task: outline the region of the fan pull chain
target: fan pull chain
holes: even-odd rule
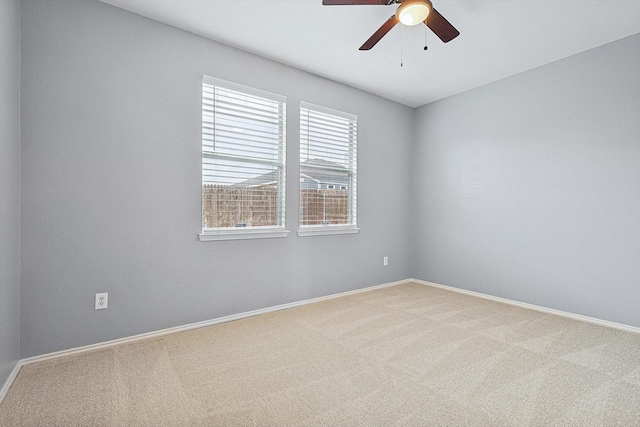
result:
[[[401,28],[400,48],[401,53],[400,64],[402,68],[403,66],[403,48],[404,30],[404,25],[402,25]]]
[[[424,49],[423,47],[424,51],[427,51],[428,48],[427,43],[427,35],[428,33],[426,25],[424,31],[425,36]]]

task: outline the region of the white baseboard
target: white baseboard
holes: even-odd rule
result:
[[[23,359],[19,362],[23,365],[100,349],[131,342],[160,337],[166,335],[214,325],[242,319],[268,313],[296,307],[326,300],[355,294],[381,288],[388,287],[410,282],[410,279],[383,284],[335,294],[303,300],[285,304],[250,311],[222,317],[175,327],[160,330],[89,345],[79,347],[41,355]]]
[[[1,404],[18,374],[22,365],[21,361],[17,361],[15,365],[9,376],[0,390],[0,404]]]
[[[98,343],[22,359],[16,363],[15,367],[0,391],[0,404],[4,398],[23,365],[105,348],[126,343],[155,338],[174,333],[187,331],[273,312],[305,305],[331,299],[373,290],[412,282],[495,301],[533,310],[570,318],[638,334],[640,334],[640,328],[576,314],[520,302],[444,285],[438,284],[417,279],[406,279],[403,280],[315,298],[265,308],[189,324]]]
[[[598,325],[621,330],[633,333],[640,334],[640,328],[632,326],[604,320],[587,316],[572,313],[521,302],[476,292],[416,279],[410,279],[406,281],[414,282],[428,286],[439,288],[455,292],[477,297],[507,304],[546,313],[573,319]]]

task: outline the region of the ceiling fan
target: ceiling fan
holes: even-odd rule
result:
[[[455,38],[460,34],[438,11],[433,8],[430,0],[323,0],[323,5],[383,5],[400,4],[395,14],[388,19],[358,50],[369,50],[375,46],[396,24],[401,23],[408,26],[414,26],[423,23],[428,26],[445,44]]]

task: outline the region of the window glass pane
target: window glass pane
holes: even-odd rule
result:
[[[249,88],[239,88],[236,84],[204,76],[203,82],[202,133],[202,200],[203,230],[220,228],[271,227],[282,227],[284,222],[285,148],[285,103],[283,97]]]
[[[357,177],[357,118],[352,115],[308,104],[302,102],[300,112],[300,226],[356,225]]]

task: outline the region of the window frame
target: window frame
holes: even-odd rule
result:
[[[237,240],[271,238],[286,238],[289,232],[285,227],[286,217],[286,97],[281,95],[213,77],[204,74],[201,83],[201,122],[202,126],[201,137],[201,222],[201,231],[198,235],[199,241]],[[202,189],[204,185],[205,159],[223,159],[232,157],[241,162],[252,163],[262,163],[274,166],[281,171],[277,189],[277,225],[242,227],[235,226],[204,228],[204,200]],[[206,125],[215,128],[215,124],[205,123],[205,101],[213,101],[213,111],[215,112],[215,99],[205,96],[206,85],[232,91],[251,97],[263,98],[278,103],[281,111],[281,120],[278,124],[281,136],[278,140],[278,160],[261,160],[250,156],[232,155],[205,151],[205,131]]]
[[[299,151],[300,171],[298,180],[300,187],[298,192],[299,198],[299,206],[298,225],[297,236],[302,237],[328,235],[355,234],[360,232],[357,220],[357,147],[358,143],[357,132],[357,115],[352,114],[313,104],[305,101],[301,101],[299,107],[299,122],[300,138]],[[348,120],[352,130],[347,149],[352,159],[352,161],[347,169],[352,179],[348,188],[348,214],[351,219],[351,223],[345,224],[302,225],[303,208],[302,205],[302,187],[301,183],[303,176],[302,170],[303,130],[303,126],[305,119],[303,110],[313,111],[322,114]]]

